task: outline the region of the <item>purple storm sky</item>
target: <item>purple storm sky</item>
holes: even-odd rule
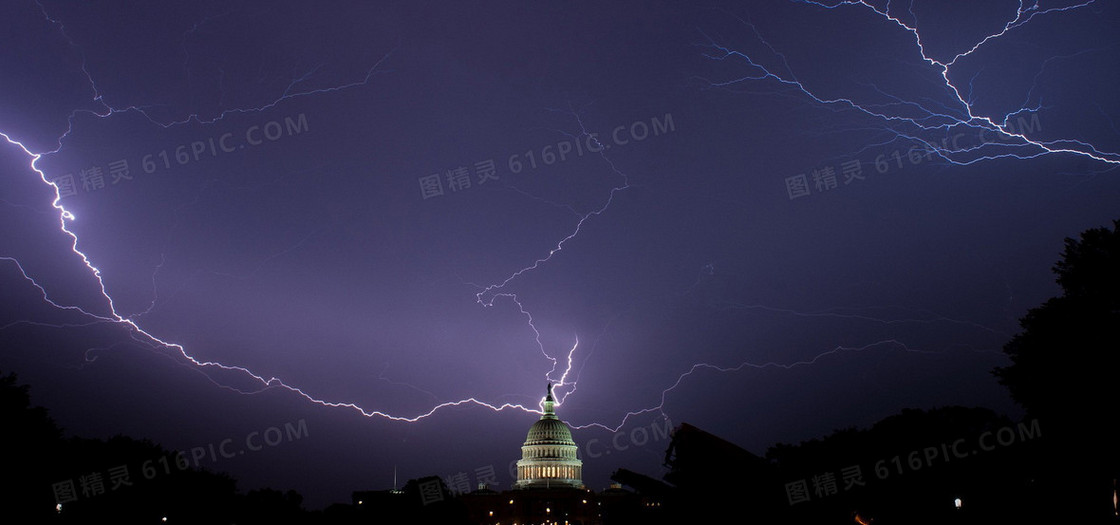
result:
[[[537,411],[548,381],[557,382],[558,415],[575,427],[589,487],[602,490],[617,467],[659,475],[667,441],[653,430],[685,421],[761,454],[770,445],[819,437],[839,427],[866,426],[905,407],[985,406],[1013,416],[1020,412],[989,372],[1026,311],[1059,292],[1051,273],[1065,238],[1120,218],[1119,7],[1111,2],[836,2],[627,2],[355,3],[324,8],[304,2],[71,3],[22,0],[0,6],[0,222],[0,371],[15,372],[70,435],[146,437],[176,451],[231,442],[287,425],[306,425],[303,436],[200,465],[235,475],[244,490],[266,486],[301,491],[312,508],[347,499],[352,490],[388,488],[399,479],[494,470],[502,490],[529,425]]]

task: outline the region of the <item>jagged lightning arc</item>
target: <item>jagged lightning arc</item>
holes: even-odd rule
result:
[[[83,59],[81,68],[95,101],[103,107],[102,111],[76,110],[67,118],[70,126],[57,140],[57,147],[51,151],[34,152],[9,133],[0,131],[0,137],[20,150],[29,160],[29,166],[56,194],[51,206],[58,212],[58,229],[70,239],[70,249],[83,263],[97,283],[108,310],[107,314],[92,313],[79,307],[56,303],[16,258],[4,256],[0,260],[14,264],[24,279],[38,289],[44,301],[56,308],[80,313],[95,323],[113,323],[125,327],[133,340],[150,347],[172,349],[187,362],[201,370],[210,368],[240,373],[258,382],[262,389],[278,387],[294,392],[309,401],[323,406],[352,409],[367,417],[379,417],[396,421],[414,422],[427,417],[446,407],[465,405],[483,406],[499,412],[510,408],[536,413],[541,409],[508,403],[497,405],[471,398],[437,404],[425,413],[409,417],[366,409],[353,403],[324,401],[276,378],[259,375],[244,367],[199,360],[188,354],[182,345],[162,340],[144,330],[133,320],[119,314],[103,282],[100,271],[79,248],[77,236],[67,225],[77,218],[61,204],[60,188],[37,166],[43,156],[58,153],[73,129],[74,118],[79,114],[107,118],[119,113],[137,112],[163,129],[193,122],[204,124],[214,123],[230,115],[264,111],[295,97],[319,95],[368,84],[376,74],[384,72],[381,66],[391,56],[391,51],[368,70],[363,79],[339,86],[302,91],[297,88],[314,73],[314,69],[293,80],[278,98],[260,107],[227,109],[209,120],[195,113],[181,120],[162,122],[154,118],[142,107],[113,108],[105,101]],[[924,60],[931,66],[939,69],[947,87],[959,103],[962,113],[956,116],[927,109],[920,104],[912,103],[928,113],[920,119],[891,114],[866,108],[847,98],[827,99],[816,96],[791,74],[776,74],[755,63],[745,54],[720,45],[710,38],[707,45],[715,51],[707,56],[715,60],[742,58],[759,74],[712,85],[719,86],[754,80],[769,80],[797,88],[814,101],[828,105],[843,105],[890,123],[906,123],[914,130],[950,129],[955,126],[979,127],[1021,139],[1023,148],[1033,148],[1031,153],[989,155],[976,153],[973,148],[955,150],[911,136],[907,131],[893,130],[898,136],[924,142],[950,163],[965,164],[1008,156],[1027,158],[1056,153],[1080,155],[1111,164],[1120,164],[1120,156],[1114,153],[1102,153],[1091,145],[1077,140],[1037,141],[1007,129],[1008,119],[1029,107],[1007,114],[1001,119],[976,115],[971,104],[949,78],[949,70],[957,60],[974,52],[986,43],[1032,20],[1035,16],[1084,7],[1094,2],[1046,10],[1020,5],[1015,18],[999,33],[990,35],[950,60],[938,61],[928,55],[916,28],[889,14],[889,9],[879,9],[861,1],[844,1],[832,6],[816,2],[803,2],[831,10],[842,5],[867,8],[912,34]],[[629,178],[605,154],[605,147],[600,147],[599,155],[622,182],[611,188],[603,204],[591,212],[580,214],[570,233],[558,241],[547,253],[498,282],[477,288],[476,303],[490,308],[498,298],[509,299],[529,321],[542,354],[554,364],[546,376],[567,390],[558,394],[558,404],[575,390],[576,380],[569,377],[573,367],[573,355],[581,345],[577,336],[568,353],[563,371],[556,377],[561,358],[552,356],[545,350],[530,313],[525,309],[515,293],[506,291],[507,286],[525,273],[535,271],[562,251],[567,243],[579,235],[587,222],[606,212],[617,194],[630,188]],[[734,372],[748,368],[791,368],[811,365],[829,356],[846,351],[858,351],[883,345],[896,346],[908,352],[919,352],[896,340],[883,340],[857,348],[837,346],[808,359],[786,364],[745,362],[732,367],[698,363],[679,375],[674,383],[662,391],[659,404],[627,413],[616,427],[591,422],[575,428],[596,427],[614,431],[623,427],[631,416],[662,411],[667,395],[693,373],[703,370]],[[74,49],[81,51],[68,36],[63,23],[50,17],[43,8],[43,16],[55,25]],[[578,125],[581,139],[596,140],[586,129],[577,111],[572,113]],[[207,376],[215,385],[243,393],[249,393],[217,382]]]
[[[1042,102],[1032,107],[1024,105],[1001,116],[986,116],[977,113],[971,100],[971,78],[967,90],[950,80],[950,71],[959,61],[979,51],[982,47],[1041,16],[1058,14],[1081,9],[1094,4],[1097,0],[1089,0],[1073,5],[1043,9],[1035,2],[1028,5],[1020,0],[1014,17],[1005,23],[1000,31],[985,36],[964,50],[946,59],[938,59],[929,52],[918,28],[911,2],[906,12],[914,22],[905,22],[900,15],[891,14],[891,2],[881,9],[864,0],[838,0],[834,5],[812,0],[790,0],[830,10],[850,7],[868,10],[911,36],[923,62],[937,72],[956,107],[953,114],[932,109],[918,100],[908,100],[886,93],[873,86],[877,93],[889,98],[897,105],[919,112],[920,117],[908,116],[902,112],[888,112],[889,104],[876,108],[845,97],[830,98],[821,96],[796,77],[783,55],[772,46],[752,23],[735,15],[731,15],[751,30],[755,38],[780,60],[785,70],[776,72],[762,65],[748,54],[721,44],[701,31],[706,43],[701,45],[712,50],[704,55],[713,61],[740,60],[750,69],[750,74],[728,80],[716,81],[701,78],[709,87],[728,87],[747,82],[773,82],[797,90],[809,100],[824,106],[850,109],[882,122],[886,131],[894,134],[895,139],[906,139],[922,145],[925,149],[954,165],[968,165],[983,161],[1005,158],[1025,160],[1053,154],[1068,154],[1087,158],[1110,165],[1120,165],[1120,153],[1099,151],[1093,144],[1071,138],[1047,140],[1030,139],[1022,130],[1016,132],[1009,121],[1018,114],[1039,111]],[[951,145],[919,136],[922,132],[951,130],[958,127],[995,133],[1014,143],[1000,142],[997,147]],[[993,149],[1012,149],[1006,152],[986,152]],[[1051,57],[1042,66],[1057,57]]]
[[[244,367],[197,359],[189,354],[182,345],[162,340],[141,328],[136,322],[117,313],[112,298],[105,288],[100,272],[78,247],[78,238],[66,225],[76,218],[60,204],[59,189],[35,163],[44,155],[32,152],[3,131],[0,135],[10,144],[17,146],[31,161],[30,166],[45,184],[50,185],[56,191],[52,206],[59,212],[59,230],[70,238],[70,249],[82,261],[95,279],[110,311],[109,315],[96,314],[76,306],[60,304],[51,299],[46,289],[31,277],[16,258],[4,256],[0,259],[14,264],[22,276],[39,291],[44,301],[56,308],[76,312],[92,319],[91,323],[113,323],[125,326],[133,340],[148,347],[172,349],[189,363],[201,369],[212,368],[244,374],[261,384],[261,390],[278,387],[297,394],[310,402],[328,407],[352,409],[367,417],[380,417],[394,421],[415,422],[430,416],[443,408],[465,405],[476,405],[499,411],[511,408],[533,413],[542,413],[540,407],[533,408],[511,403],[497,405],[474,398],[438,403],[426,412],[411,417],[390,414],[382,411],[366,409],[354,403],[328,401],[316,398],[299,388],[289,385],[278,378],[261,376]],[[632,416],[661,411],[668,393],[679,385],[687,377],[700,370],[713,370],[719,372],[734,372],[748,368],[790,368],[811,365],[823,358],[844,351],[858,351],[884,344],[896,345],[910,352],[922,352],[907,348],[902,342],[887,340],[856,348],[837,347],[821,353],[811,359],[785,364],[770,362],[759,364],[745,362],[732,368],[704,363],[696,363],[679,376],[674,383],[663,391],[658,405],[628,412],[616,426],[594,423],[573,426],[577,428],[601,428],[612,432],[621,429]],[[605,205],[581,219],[573,233],[563,239],[548,256],[534,261],[533,266],[521,269],[508,279],[485,288],[477,297],[479,302],[485,306],[492,306],[495,297],[506,297],[513,301],[527,318],[536,335],[536,340],[543,354],[554,363],[547,375],[551,378],[559,364],[559,359],[545,352],[530,313],[524,309],[514,293],[493,293],[484,301],[485,293],[501,289],[518,276],[546,262],[562,248],[564,243],[574,237],[587,219],[606,210]],[[579,345],[578,337],[567,354],[565,367],[556,384],[570,387],[565,396],[575,391],[575,382],[568,377],[573,367],[573,356]],[[251,393],[218,383],[204,374],[216,386],[242,393]],[[624,185],[615,190],[625,189]],[[12,323],[0,329],[8,328]]]
[[[1047,155],[1068,154],[1088,158],[1110,166],[1120,165],[1120,153],[1100,151],[1092,144],[1076,139],[1039,140],[1030,138],[1021,130],[1017,133],[1010,125],[1010,120],[1018,114],[1040,110],[1041,102],[1033,107],[1025,105],[1000,117],[985,116],[977,113],[971,100],[971,79],[968,99],[950,78],[950,70],[961,59],[971,55],[990,42],[1030,22],[1037,16],[1056,14],[1084,8],[1096,2],[1091,0],[1069,6],[1041,9],[1037,2],[1027,5],[1021,0],[1014,16],[998,32],[985,36],[965,50],[946,60],[938,60],[928,52],[915,23],[909,24],[890,13],[890,2],[883,8],[876,7],[864,0],[840,0],[832,6],[813,0],[790,0],[795,3],[811,4],[826,9],[835,9],[845,6],[865,8],[912,35],[923,61],[937,71],[958,107],[959,114],[955,115],[930,109],[918,101],[904,100],[875,88],[877,92],[906,107],[918,109],[923,115],[917,118],[867,107],[850,98],[823,98],[796,78],[784,56],[765,40],[753,24],[732,14],[753,32],[756,38],[779,59],[786,69],[785,73],[776,73],[756,62],[747,54],[722,45],[705,33],[706,47],[712,50],[704,56],[715,61],[740,59],[748,65],[753,74],[725,81],[706,81],[710,87],[725,87],[751,81],[769,81],[794,88],[814,103],[851,109],[883,122],[884,129],[894,134],[895,139],[907,139],[917,142],[949,163],[962,166],[1001,158],[1032,159]],[[626,413],[616,430],[622,427],[631,416],[654,412],[663,412],[667,394],[681,384],[684,379],[698,371],[735,372],[748,368],[791,368],[811,365],[823,358],[844,351],[860,351],[883,345],[896,346],[907,352],[937,353],[910,348],[900,340],[887,339],[856,348],[840,346],[820,353],[809,359],[788,364],[744,362],[736,366],[722,366],[698,362],[677,377],[677,381],[662,391],[658,405]],[[1014,144],[1000,143],[1000,147],[1014,146],[1010,152],[989,153],[985,145],[960,147],[919,137],[918,132],[947,131],[958,127],[990,131],[1019,142]],[[805,313],[759,305],[731,305],[737,308],[757,308],[805,317],[842,317],[887,323],[914,322],[947,322],[970,325],[994,333],[998,331],[977,324],[938,316],[933,318],[885,320],[863,315],[843,314],[832,312]],[[713,270],[710,264],[702,269],[694,289],[706,273],[710,275]],[[609,428],[596,423],[575,428],[595,427]],[[514,275],[496,287],[500,288],[518,275]],[[520,272],[535,268],[547,257]],[[911,4],[907,11],[915,19]],[[1051,61],[1053,57],[1043,63],[1043,68]],[[900,123],[909,129],[899,129]]]
[[[540,351],[553,364],[546,376],[547,381],[554,384],[554,389],[569,387],[565,392],[556,392],[556,406],[562,405],[565,398],[574,391],[575,382],[568,382],[568,374],[572,371],[574,353],[579,345],[578,337],[567,355],[567,365],[558,379],[553,377],[559,364],[559,358],[554,357],[546,351],[540,339],[540,332],[533,323],[533,317],[524,307],[515,293],[501,292],[505,287],[524,274],[538,269],[563,250],[565,244],[578,236],[587,221],[606,212],[612,203],[616,194],[629,189],[629,177],[614,164],[605,154],[607,148],[591,133],[587,129],[578,111],[571,108],[566,112],[573,117],[579,129],[576,136],[560,130],[559,132],[577,140],[586,140],[588,144],[594,143],[598,148],[599,157],[607,163],[613,173],[621,179],[621,183],[611,188],[604,203],[599,207],[583,214],[576,212],[569,206],[563,206],[577,215],[578,219],[569,234],[556,243],[545,256],[537,258],[532,263],[513,272],[501,281],[485,286],[469,283],[480,290],[476,295],[476,302],[485,307],[492,307],[497,297],[511,300],[526,318],[535,335],[535,340]]]
[[[23,278],[39,291],[43,301],[57,309],[76,312],[90,319],[89,323],[71,324],[48,324],[53,327],[78,326],[100,323],[112,323],[126,327],[132,340],[149,347],[172,349],[187,362],[200,369],[212,368],[244,374],[260,384],[261,390],[249,392],[219,383],[205,374],[206,378],[219,387],[242,393],[254,393],[268,388],[279,387],[295,393],[309,401],[324,406],[354,409],[366,417],[377,416],[396,421],[414,422],[432,415],[442,408],[470,404],[486,407],[496,411],[514,408],[533,413],[543,413],[540,408],[535,409],[512,403],[497,405],[473,398],[439,403],[424,413],[410,417],[395,415],[375,410],[368,410],[354,403],[328,401],[316,398],[299,388],[288,384],[276,377],[264,377],[244,367],[197,359],[189,354],[182,345],[163,340],[141,328],[135,321],[120,314],[104,283],[101,272],[78,246],[79,238],[67,225],[77,218],[61,204],[61,190],[38,165],[42,157],[60,152],[66,139],[73,132],[74,118],[81,114],[104,119],[120,113],[136,112],[153,124],[165,129],[190,123],[212,124],[232,115],[267,111],[284,101],[298,97],[324,94],[369,84],[376,74],[384,72],[382,65],[394,52],[389,52],[368,69],[362,80],[331,87],[299,91],[298,86],[314,74],[315,68],[292,80],[280,96],[268,103],[257,107],[227,109],[212,118],[204,118],[198,114],[191,114],[180,120],[163,122],[153,117],[142,106],[112,107],[104,98],[87,66],[83,51],[69,36],[63,23],[49,15],[42,3],[36,2],[44,18],[57,27],[64,39],[82,58],[81,70],[91,92],[91,100],[99,104],[102,111],[74,110],[69,114],[67,130],[57,138],[55,149],[42,152],[34,152],[8,132],[0,131],[0,136],[9,144],[18,148],[29,160],[29,168],[55,192],[51,207],[58,213],[58,230],[69,238],[70,251],[79,258],[95,280],[109,313],[97,314],[77,306],[61,304],[51,299],[47,290],[30,275],[18,259],[8,256],[0,256],[0,260],[12,263]],[[531,315],[523,309],[514,294],[497,294],[512,299],[527,317],[535,332]],[[545,356],[554,361],[550,375],[556,370],[558,360],[545,353],[537,331],[537,342]],[[569,352],[568,367],[560,378],[563,383],[571,366],[571,355],[578,346],[578,340]],[[5,329],[18,324],[48,325],[34,321],[15,321],[0,328]],[[574,237],[585,219],[606,210],[606,204],[603,209],[585,216],[569,238]],[[487,290],[500,288],[523,272],[518,272],[503,283]],[[205,20],[184,33],[184,39],[199,27]],[[549,256],[561,249],[565,238]],[[494,302],[492,296],[487,306]]]

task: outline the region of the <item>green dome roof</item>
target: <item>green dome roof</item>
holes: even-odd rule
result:
[[[529,430],[526,438],[525,445],[548,444],[570,445],[575,446],[570,430],[567,425],[554,417],[548,419],[547,415],[533,424]]]

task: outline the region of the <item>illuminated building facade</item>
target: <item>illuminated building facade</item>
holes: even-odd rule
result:
[[[577,447],[566,424],[557,418],[554,411],[555,402],[552,391],[550,383],[544,404],[544,413],[538,421],[533,424],[522,447],[522,459],[517,462],[517,478],[515,489],[540,488],[584,488],[582,480],[582,462],[577,456]]]

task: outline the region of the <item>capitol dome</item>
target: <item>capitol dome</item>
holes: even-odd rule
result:
[[[550,418],[543,418],[532,425],[527,436],[525,445],[554,444],[574,444],[569,428],[554,415]]]
[[[514,488],[583,488],[582,477],[582,461],[577,458],[577,447],[566,424],[557,418],[554,412],[555,401],[552,392],[552,385],[549,384],[546,398],[544,402],[544,414],[530,428],[522,448],[522,459],[517,462],[517,479]]]

